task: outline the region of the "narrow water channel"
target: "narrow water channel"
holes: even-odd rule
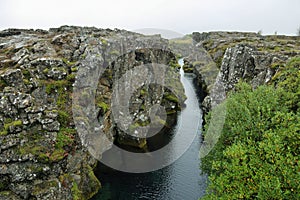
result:
[[[205,175],[200,175],[199,165],[200,165],[199,153],[201,138],[201,120],[202,116],[197,95],[193,84],[194,74],[185,74],[181,68],[180,72],[181,76],[181,81],[184,87],[187,98],[185,102],[186,106],[178,115],[178,120],[176,125],[172,130],[173,134],[181,134],[184,132],[185,137],[189,137],[194,138],[192,143],[182,156],[172,164],[159,170],[152,172],[136,174],[109,170],[104,170],[98,173],[97,175],[102,184],[102,188],[92,200],[137,200],[141,199],[162,200],[196,200],[205,194],[206,184],[207,179]],[[174,145],[174,152],[182,150],[184,142],[180,141]],[[180,59],[178,64],[183,65],[183,59]],[[170,156],[172,156],[172,152],[169,152]],[[196,128],[189,128],[187,127],[198,127]]]

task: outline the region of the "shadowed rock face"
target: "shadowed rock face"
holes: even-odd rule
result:
[[[128,71],[136,67],[150,63],[157,63],[167,66],[171,69],[176,67],[176,56],[168,50],[168,41],[157,36],[146,36],[121,30],[115,30],[64,26],[59,28],[53,28],[48,31],[11,29],[0,32],[0,180],[0,199],[88,199],[100,189],[100,183],[94,175],[93,169],[97,162],[86,149],[88,145],[81,135],[77,133],[73,118],[74,110],[85,112],[93,111],[88,117],[100,120],[98,125],[111,140],[117,140],[121,143],[138,147],[143,147],[147,144],[120,130],[114,120],[111,109],[111,101],[114,84],[119,79]],[[173,73],[165,82],[175,88],[177,97],[168,88],[153,85],[148,87],[140,87],[131,96],[129,108],[135,128],[146,125],[149,121],[148,117],[151,106],[158,102],[162,102],[168,112],[173,113],[177,111],[185,98],[183,88],[179,80],[179,73]],[[77,98],[76,94],[85,98],[86,108],[72,108],[72,100]],[[75,78],[80,71],[80,76],[89,75],[101,76],[96,82],[89,81],[83,82]],[[74,84],[80,85],[81,91],[91,91],[91,93],[73,93]],[[91,103],[95,105],[93,110],[89,110]],[[84,118],[78,120],[83,122],[88,120]],[[128,88],[133,83],[128,82]],[[85,123],[86,128],[91,125]]]

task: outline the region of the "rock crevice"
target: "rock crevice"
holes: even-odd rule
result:
[[[139,66],[160,64],[176,71],[176,57],[168,48],[168,41],[158,36],[145,36],[123,30],[100,29],[87,27],[76,27],[65,26],[47,31],[35,30],[11,29],[0,32],[0,180],[0,199],[89,199],[102,187],[92,171],[98,161],[91,154],[88,147],[99,149],[98,139],[93,140],[94,135],[87,132],[79,133],[73,118],[74,111],[88,113],[77,119],[87,131],[91,127],[101,129],[111,140],[141,148],[146,145],[145,141],[138,140],[120,129],[112,114],[111,100],[115,83],[129,71]],[[183,88],[179,80],[179,73],[169,74],[169,79],[164,79],[165,84],[173,88],[173,91],[156,83],[147,87],[143,85],[136,90],[130,98],[129,111],[133,120],[129,129],[133,131],[150,123],[149,118],[150,108],[157,103],[163,103],[168,114],[177,112],[185,99]],[[79,97],[87,107],[75,108],[72,102]],[[129,88],[134,86],[134,81],[122,82]],[[75,85],[80,86],[80,93],[72,93]],[[84,141],[94,141],[94,147]],[[93,77],[98,77],[97,81],[92,82]],[[79,79],[88,76],[92,79]],[[91,117],[94,124],[89,124]],[[165,122],[157,120],[165,126]],[[132,77],[139,77],[137,73]],[[153,72],[154,75],[161,72]]]

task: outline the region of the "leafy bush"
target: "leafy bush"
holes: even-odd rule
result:
[[[292,59],[291,59],[289,63],[285,66],[283,66],[280,68],[278,73],[273,77],[274,85],[277,87],[283,88],[286,92],[285,91],[282,95],[286,96],[286,105],[290,107],[288,108],[295,112],[298,111],[299,113],[300,103],[300,57],[296,57]]]
[[[239,83],[236,87],[236,92],[229,95],[227,106],[227,114],[222,134],[214,149],[202,161],[201,169],[205,172],[210,173],[209,179],[208,194],[202,199],[252,199],[256,198],[263,199],[300,199],[300,124],[299,99],[300,89],[299,58],[294,58],[285,67],[281,68],[279,73],[274,78],[274,85],[265,86],[261,86],[254,90],[250,86],[245,83]]]

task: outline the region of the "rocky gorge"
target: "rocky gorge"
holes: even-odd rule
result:
[[[124,134],[112,121],[110,108],[113,82],[118,79],[129,69],[146,63],[158,63],[177,68],[175,55],[167,49],[167,41],[158,36],[148,37],[120,30],[108,30],[92,28],[72,27],[65,26],[47,31],[10,29],[0,33],[1,49],[1,116],[0,120],[1,138],[1,170],[0,199],[88,199],[100,189],[100,183],[92,171],[98,161],[87,151],[88,141],[81,140],[77,133],[72,113],[72,98],[77,98],[76,94],[72,94],[74,84],[80,84],[80,96],[86,105],[90,103],[88,90],[94,83],[97,87],[97,91],[94,91],[94,104],[96,108],[91,116],[101,119],[99,126],[110,140],[117,140],[119,144],[124,144],[144,149],[146,145],[145,139],[141,139]],[[181,105],[178,98],[171,91],[161,87],[150,87],[138,88],[132,97],[135,102],[130,107],[130,112],[134,114],[133,125],[127,129],[133,129],[150,124],[147,117],[151,104],[161,102],[166,106],[167,114],[175,113]],[[82,69],[87,73],[96,74],[91,68],[95,65],[103,74],[97,83],[75,81],[77,72]],[[183,87],[174,80],[167,80],[178,91],[178,95],[182,95]],[[77,122],[83,122],[83,126],[88,127],[87,120],[83,115],[82,119],[76,118]],[[168,122],[161,119],[157,119],[158,125],[163,126]],[[173,79],[180,79],[177,73]],[[74,108],[78,113],[83,110]],[[87,134],[81,138],[91,136]],[[84,108],[86,112],[90,108]],[[183,95],[181,101],[185,100]]]
[[[267,84],[271,81],[273,76],[279,71],[280,66],[282,66],[291,58],[299,56],[299,44],[300,46],[299,36],[291,36],[277,35],[263,36],[257,33],[239,32],[216,32],[202,33],[194,32],[191,36],[193,39],[193,48],[185,59],[185,67],[186,71],[191,71],[197,75],[197,83],[202,89],[204,101],[202,105],[204,112],[208,112],[211,108],[211,102],[225,99],[226,96],[220,97],[212,91],[214,85],[222,85],[224,95],[228,92],[234,89],[234,85],[241,80],[248,82],[255,88],[260,85]]]
[[[240,80],[245,80],[255,87],[269,82],[289,59],[300,55],[300,37],[284,36],[264,36],[254,33],[224,32],[197,33],[187,36],[188,42],[169,41],[157,35],[147,36],[123,30],[100,29],[88,27],[78,27],[65,26],[48,30],[38,30],[9,29],[0,32],[0,179],[0,199],[89,199],[102,187],[93,170],[97,164],[98,148],[109,148],[112,143],[133,147],[142,151],[147,151],[147,139],[136,137],[126,132],[145,134],[140,127],[145,127],[151,124],[155,128],[165,128],[172,125],[173,114],[182,109],[185,98],[183,88],[179,80],[179,73],[170,73],[178,70],[177,57],[181,56],[185,57],[185,71],[196,74],[203,110],[206,114],[215,105],[224,100],[228,92],[234,89],[235,84]],[[144,66],[154,63],[170,67],[164,73],[152,71],[152,76],[163,82],[149,82],[135,86],[135,81],[142,83],[141,77],[132,70],[139,66]],[[130,96],[123,95],[126,99],[112,103],[113,89],[118,81],[124,76],[130,79],[119,87],[121,92],[136,87]],[[88,130],[92,128],[89,121],[98,121],[97,128],[102,130],[111,143],[101,144]],[[164,105],[166,118],[151,118],[151,108],[156,104]],[[130,99],[128,115],[119,110],[117,115],[112,114],[114,105],[124,105]],[[88,78],[81,82],[80,77],[99,77],[98,82],[93,82]],[[225,92],[218,92],[214,86],[220,84]],[[82,103],[82,107],[74,107],[74,99]],[[77,132],[78,123],[87,133]],[[79,89],[78,93],[72,91],[75,85]],[[88,116],[80,115],[82,112],[90,114]],[[126,72],[131,71],[130,77]],[[118,124],[123,124],[122,129]]]

